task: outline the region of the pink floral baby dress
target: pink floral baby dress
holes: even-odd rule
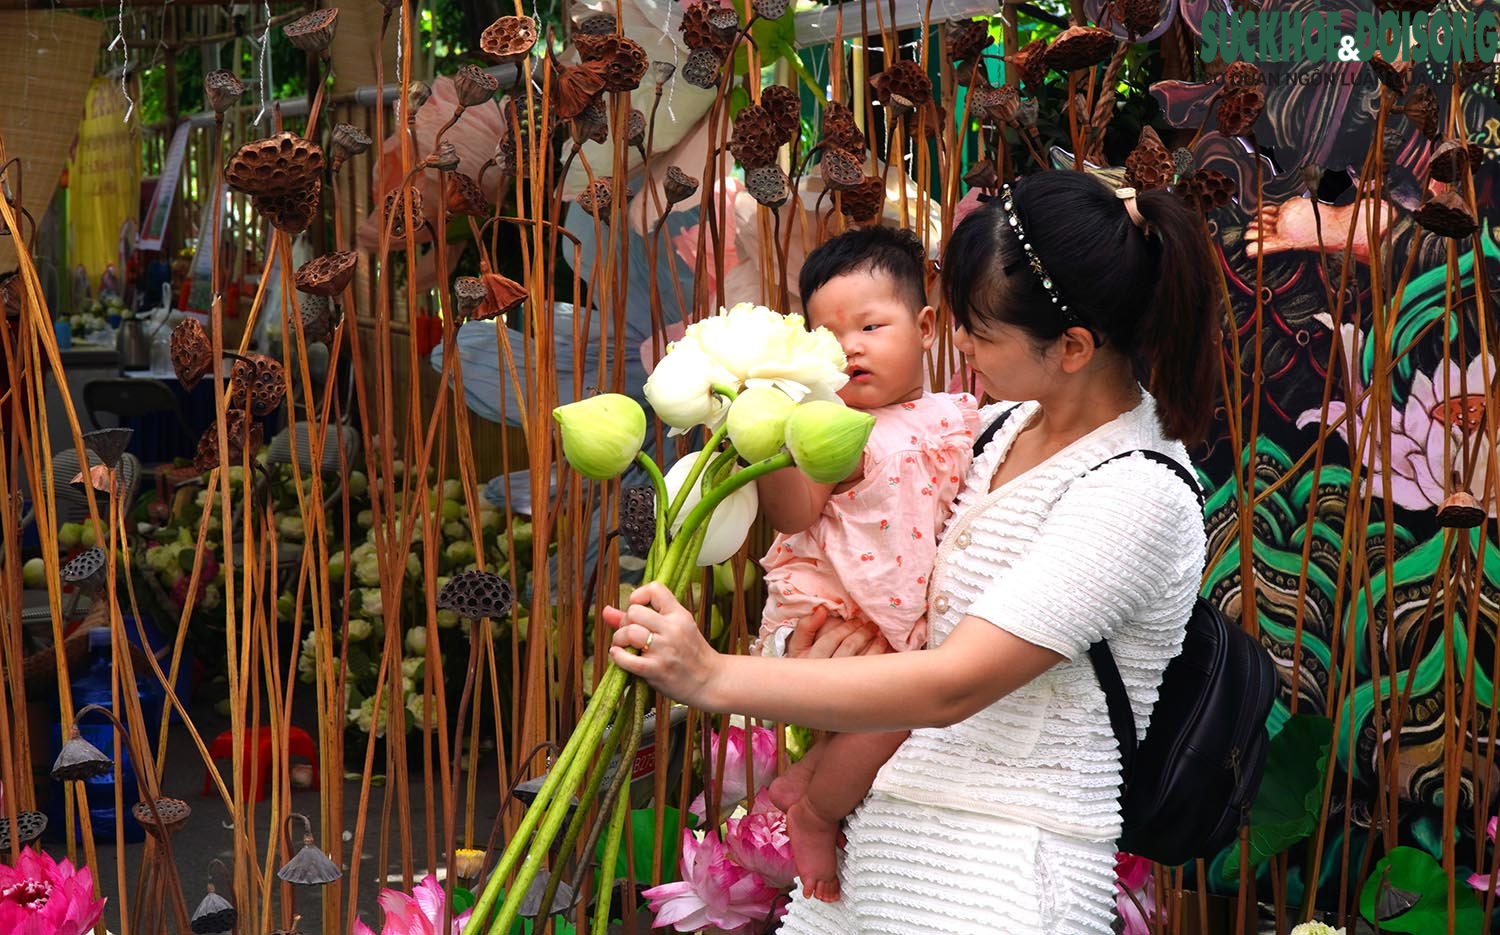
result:
[[[926,588],[937,550],[937,539],[969,467],[979,416],[975,399],[967,394],[925,394],[918,399],[867,411],[876,419],[862,459],[862,477],[847,489],[836,489],[813,524],[799,533],[778,535],[763,562],[769,595],[754,653],[780,656],[791,631],[817,607],[826,607],[832,616],[873,621],[897,652],[921,648],[926,640]]]

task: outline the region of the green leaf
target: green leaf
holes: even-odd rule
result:
[[[1325,716],[1299,714],[1288,719],[1270,743],[1265,773],[1250,812],[1249,854],[1251,865],[1255,866],[1306,838],[1316,828],[1321,808],[1323,782],[1328,765],[1333,733],[1333,722]],[[1229,881],[1237,878],[1239,871],[1239,848],[1232,848],[1222,868],[1222,879]]]
[[[475,905],[477,900],[474,894],[468,889],[461,887],[455,887],[453,894],[452,913],[456,915],[461,913]]]
[[[651,877],[653,851],[656,843],[654,808],[633,809],[630,814],[631,848],[635,857],[633,876],[637,882],[649,881]],[[664,810],[661,846],[663,851],[662,868],[662,883],[672,882],[677,879],[679,842],[681,835],[680,813],[677,809],[667,806]],[[618,853],[614,874],[618,879],[626,876],[627,847],[622,843]],[[604,842],[602,834],[596,848],[596,860],[602,860]]]
[[[1384,884],[1418,895],[1418,901],[1407,911],[1379,923],[1380,931],[1415,935],[1448,932],[1448,880],[1440,864],[1429,854],[1417,848],[1402,846],[1394,849],[1376,865],[1362,887],[1360,895],[1360,913],[1368,921],[1375,925],[1375,909]],[[1465,884],[1453,880],[1455,891],[1453,935],[1479,935],[1484,929],[1483,911],[1474,891]]]

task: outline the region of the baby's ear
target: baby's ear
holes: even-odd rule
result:
[[[935,327],[936,309],[930,305],[926,305],[917,313],[917,323],[921,337],[923,350],[930,350],[935,340]]]

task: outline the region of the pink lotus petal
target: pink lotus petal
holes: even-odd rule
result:
[[[1500,897],[1500,877],[1493,878],[1487,874],[1474,873],[1469,876],[1466,881],[1469,886],[1480,892],[1494,892]]]

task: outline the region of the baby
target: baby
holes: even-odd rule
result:
[[[859,469],[838,485],[819,485],[792,468],[758,480],[761,508],[779,534],[763,561],[769,597],[753,652],[780,657],[793,630],[821,607],[829,617],[874,623],[894,651],[922,649],[926,638],[926,592],[937,549],[936,541],[968,469],[979,412],[972,396],[926,393],[925,356],[934,339],[934,310],[926,301],[923,247],[911,232],[870,226],[835,237],[808,254],[798,282],[809,327],[825,327],[837,337],[846,355],[849,380],[839,394],[846,404],[876,417]],[[805,895],[829,901],[839,899],[836,852],[839,823],[863,800],[879,769],[906,737],[906,732],[835,734],[815,747],[770,788],[771,801],[787,812],[795,862]]]

